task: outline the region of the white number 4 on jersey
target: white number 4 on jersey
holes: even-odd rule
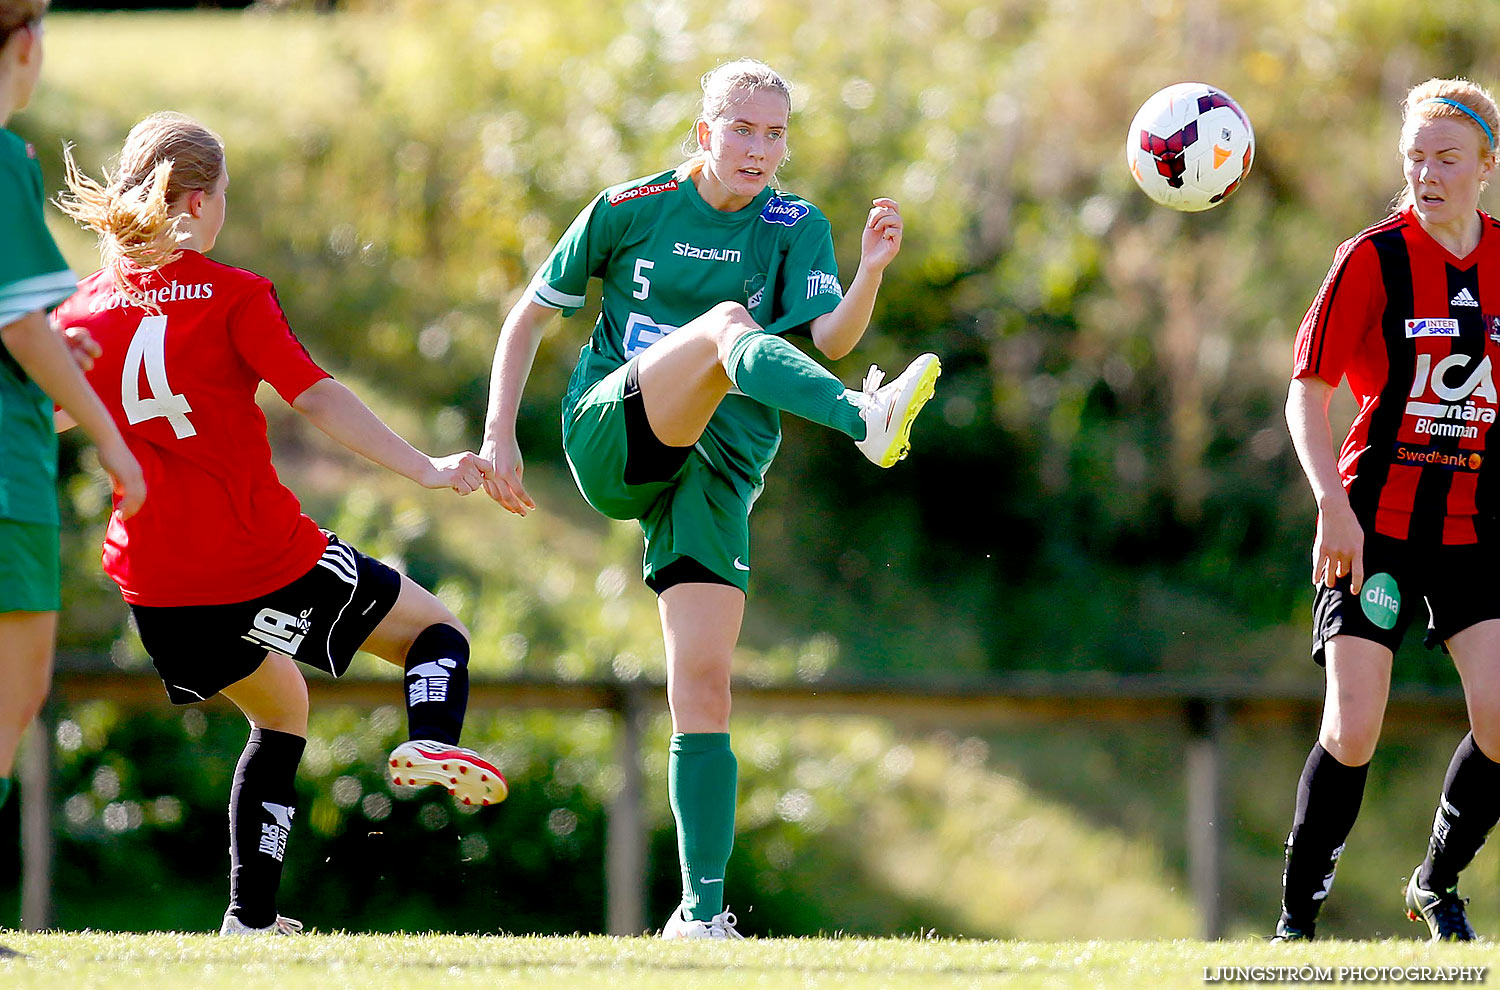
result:
[[[196,430],[185,414],[192,411],[185,396],[173,393],[167,379],[165,364],[165,335],[168,318],[164,315],[143,317],[132,338],[125,358],[121,389],[122,405],[128,421],[132,425],[159,417],[166,417],[178,440],[196,435]],[[140,378],[143,365],[151,394],[143,400],[140,396]]]

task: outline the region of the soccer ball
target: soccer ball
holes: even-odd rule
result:
[[[1254,152],[1254,135],[1249,119],[1236,102],[1225,93],[1204,83],[1186,82],[1166,87],[1148,98],[1132,120],[1126,147],[1127,164],[1135,181],[1152,200],[1182,212],[1200,212],[1215,206],[1233,194],[1250,170]]]

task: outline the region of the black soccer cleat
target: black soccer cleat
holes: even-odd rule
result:
[[[1277,922],[1275,933],[1270,941],[1275,944],[1312,941],[1315,937],[1315,922],[1295,923],[1284,912]]]
[[[1458,897],[1456,886],[1441,892],[1435,892],[1424,889],[1419,885],[1415,870],[1405,889],[1405,900],[1408,918],[1413,921],[1425,920],[1431,932],[1431,942],[1445,941],[1466,942],[1476,940],[1476,933],[1468,921],[1465,907],[1467,899]]]

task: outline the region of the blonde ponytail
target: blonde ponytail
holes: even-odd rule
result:
[[[149,310],[157,309],[136,282],[140,276],[177,260],[181,254],[177,247],[180,218],[171,213],[167,196],[173,165],[169,160],[157,164],[144,183],[128,187],[105,171],[103,185],[93,179],[76,166],[71,147],[64,147],[67,192],[60,194],[54,201],[63,212],[98,235],[102,266],[110,271],[117,289],[130,304]]]
[[[137,283],[141,277],[178,259],[182,213],[173,209],[184,193],[213,190],[224,170],[224,149],[218,136],[183,114],[164,112],[146,117],[131,130],[121,154],[118,174],[112,175],[106,168],[102,184],[79,169],[69,147],[64,150],[67,190],[54,201],[65,214],[98,234],[103,267],[109,269],[119,292],[129,303],[155,312],[157,308]]]

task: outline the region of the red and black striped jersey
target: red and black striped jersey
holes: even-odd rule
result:
[[[1493,430],[1498,406],[1493,367],[1500,355],[1500,224],[1483,212],[1481,242],[1466,258],[1456,258],[1423,229],[1411,209],[1391,216],[1340,245],[1324,283],[1297,333],[1293,377],[1316,376],[1336,387],[1346,376],[1360,408],[1338,458],[1340,474],[1355,512],[1366,527],[1393,538],[1431,543],[1471,544],[1494,512],[1495,468],[1488,466],[1492,443],[1500,445],[1500,431]]]

